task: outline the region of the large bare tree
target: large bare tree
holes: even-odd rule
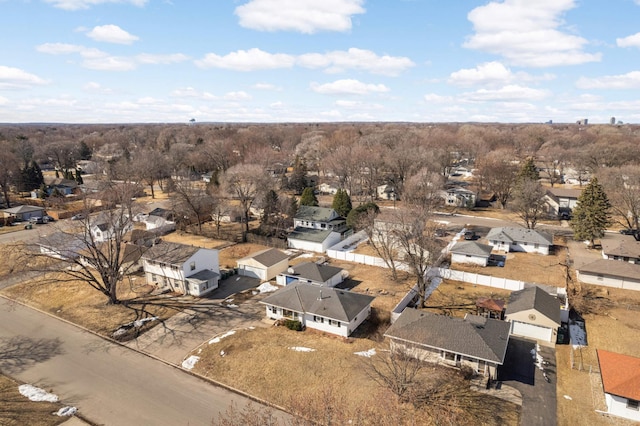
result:
[[[211,216],[216,209],[216,200],[205,185],[204,181],[197,181],[186,179],[180,179],[176,180],[172,180],[171,187],[174,196],[172,197],[173,209],[178,217],[187,216],[191,219],[195,219],[199,234],[202,234],[202,223]]]
[[[600,169],[599,178],[607,194],[611,201],[612,209],[616,220],[622,225],[630,229],[640,230],[640,168],[636,165],[628,165],[622,167],[608,168]]]

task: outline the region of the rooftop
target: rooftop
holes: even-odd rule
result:
[[[604,392],[626,398],[636,400],[640,400],[640,358],[625,355],[598,349],[597,352],[604,390]]]

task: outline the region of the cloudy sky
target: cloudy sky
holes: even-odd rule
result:
[[[0,0],[0,123],[47,122],[90,123],[175,122],[325,122],[329,121],[502,122],[572,122],[585,117],[593,123],[607,123],[611,117],[630,123],[640,123],[640,0],[454,0]]]

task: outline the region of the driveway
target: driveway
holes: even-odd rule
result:
[[[547,363],[544,367],[544,371],[549,379],[549,382],[544,378],[543,371],[535,366],[535,357],[536,343],[533,341],[511,337],[509,341],[506,358],[504,364],[499,370],[499,381],[520,391],[523,399],[521,419],[521,426],[545,426],[557,424],[556,411],[556,366],[555,349],[539,345],[538,355]]]

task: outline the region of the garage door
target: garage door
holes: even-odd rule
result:
[[[240,276],[241,275],[254,278],[262,279],[264,272],[262,269],[254,267],[246,266],[241,266],[241,267],[238,272]]]
[[[511,334],[548,342],[551,341],[552,335],[552,331],[550,328],[542,327],[536,325],[513,321]]]

